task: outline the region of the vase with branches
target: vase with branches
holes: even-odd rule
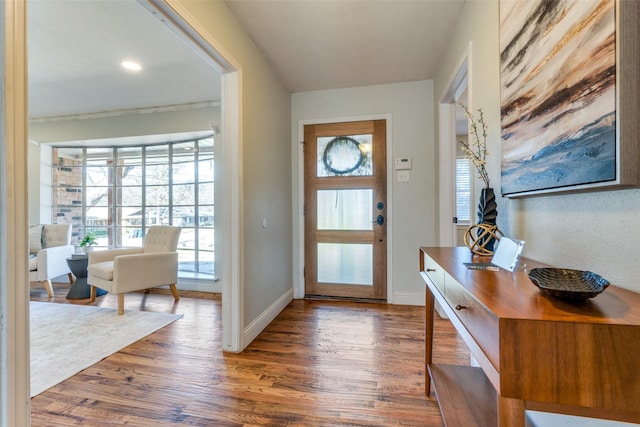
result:
[[[465,111],[465,116],[469,121],[469,130],[468,141],[458,140],[464,155],[474,166],[478,172],[478,176],[484,183],[486,188],[490,188],[490,179],[486,169],[486,158],[489,153],[487,147],[487,126],[484,117],[483,109],[478,109],[478,118],[476,118],[466,105],[460,103],[461,108]]]
[[[478,116],[474,115],[466,105],[459,103],[469,122],[468,141],[458,140],[464,155],[474,166],[480,179],[485,183],[481,191],[478,207],[478,225],[469,227],[475,229],[475,239],[470,247],[473,252],[486,255],[492,253],[497,236],[500,232],[496,224],[497,220],[497,205],[494,191],[490,184],[490,179],[486,167],[486,160],[489,153],[487,146],[487,126],[482,108],[477,110]]]

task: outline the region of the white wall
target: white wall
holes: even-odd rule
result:
[[[40,170],[39,189],[40,193],[39,198],[39,215],[40,223],[44,224],[49,223],[54,223],[53,212],[53,182],[52,166],[53,162],[52,153],[52,148],[46,145],[40,146],[40,160],[39,164]],[[32,210],[30,204],[30,212]]]
[[[78,141],[105,138],[111,138],[200,131],[206,131],[210,129],[209,125],[221,127],[219,106],[212,107],[151,113],[134,113],[116,116],[100,116],[85,118],[55,119],[31,122],[29,126],[29,139],[41,143],[51,143],[69,141]]]
[[[524,256],[561,267],[591,270],[604,276],[618,286],[640,292],[640,271],[637,267],[640,232],[637,222],[640,211],[640,189],[624,190],[564,195],[553,195],[516,200],[498,197],[498,225],[508,235],[526,241]],[[472,58],[470,74],[470,98],[475,108],[483,107],[489,128],[489,150],[491,154],[488,163],[488,169],[497,194],[500,188],[500,142],[499,31],[498,0],[477,0],[466,2],[454,37],[450,43],[438,74],[434,80],[436,100],[440,97],[468,43],[472,41]],[[579,420],[574,417],[562,418],[541,414],[533,414],[537,426],[586,425],[586,420]],[[617,424],[599,420],[591,421],[589,425],[608,426]]]
[[[561,267],[590,270],[602,275],[617,286],[640,292],[640,269],[636,268],[640,237],[640,228],[636,224],[640,208],[640,189],[540,196],[523,199],[510,199],[498,197],[498,226],[508,235],[526,241],[524,256]],[[499,32],[498,0],[479,0],[466,3],[458,26],[459,30],[451,42],[434,83],[436,100],[438,99],[469,41],[472,41],[472,60],[470,78],[470,97],[475,108],[483,107],[489,128],[489,149],[488,170],[498,196],[500,188],[500,141]]]
[[[433,116],[433,86],[431,81],[414,82],[299,93],[292,94],[292,158],[293,202],[293,216],[298,219],[301,211],[301,201],[299,195],[303,185],[299,158],[303,136],[298,134],[299,123],[327,119],[341,120],[391,114],[391,134],[386,136],[392,145],[392,156],[387,159],[388,173],[391,178],[388,201],[391,211],[388,215],[388,236],[392,245],[388,252],[392,260],[390,267],[392,276],[388,284],[392,290],[391,301],[396,304],[424,304],[424,284],[417,272],[418,247],[435,244],[436,229],[434,223],[436,211],[433,202],[436,198]],[[398,183],[392,165],[393,157],[411,157],[413,161],[410,183]],[[296,255],[294,262],[294,278],[299,279],[295,286],[302,286],[300,273],[305,261]],[[303,253],[299,244],[301,230],[294,221],[294,255]]]
[[[241,142],[242,148],[241,203],[244,214],[241,220],[243,264],[244,319],[246,339],[251,340],[292,297],[291,258],[291,216],[290,141],[291,97],[255,44],[224,3],[220,1],[196,1],[178,0],[186,11],[200,23],[202,32],[208,32],[238,64],[241,87]],[[267,220],[267,228],[262,227],[263,219]]]
[[[49,146],[30,141],[28,149],[28,180],[29,190],[28,194],[29,206],[29,224],[43,224],[52,223],[52,175],[51,171],[52,161],[52,150]]]
[[[41,174],[40,163],[41,159],[40,144],[33,141],[29,143],[28,150],[28,180],[29,192],[28,196],[29,204],[29,223],[30,225],[42,223],[40,217],[40,197],[41,193],[40,186],[40,178]]]

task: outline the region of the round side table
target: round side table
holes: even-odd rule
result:
[[[66,259],[69,268],[75,277],[75,281],[70,288],[66,297],[68,299],[86,299],[90,298],[90,286],[87,282],[87,274],[88,256],[86,255],[77,254]],[[99,296],[103,295],[108,292],[98,287],[96,295]]]

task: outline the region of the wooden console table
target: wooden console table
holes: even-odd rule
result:
[[[640,294],[617,287],[611,286],[595,298],[582,302],[568,302],[543,295],[522,269],[513,273],[506,271],[469,270],[462,264],[473,259],[467,247],[451,248],[429,247],[420,249],[420,272],[426,283],[426,391],[429,395],[432,380],[446,426],[476,426],[525,427],[525,409],[640,423]],[[432,364],[434,300],[440,304],[481,367],[441,365]],[[528,270],[546,265],[522,258]],[[473,262],[489,260],[474,255]]]

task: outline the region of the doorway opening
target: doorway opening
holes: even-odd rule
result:
[[[14,254],[27,253],[27,244],[21,236],[27,236],[28,213],[26,171],[19,165],[26,164],[27,142],[26,54],[27,48],[26,3],[15,0],[8,0],[3,7],[3,16],[7,25],[3,35],[6,49],[3,65],[6,75],[7,87],[14,89],[5,95],[7,101],[3,106],[4,120],[2,124],[4,131],[0,147],[14,165],[10,168],[4,161],[0,168],[6,181],[1,187],[13,189],[15,194],[5,194],[10,206],[0,210],[0,221],[11,228],[3,236],[0,257],[7,268],[3,276],[0,292],[4,296],[0,301],[8,328],[2,328],[2,347],[10,350],[0,357],[1,370],[12,373],[0,386],[1,421],[8,425],[28,425],[29,411],[29,363],[29,343],[23,339],[28,335],[29,299],[23,286],[28,286],[26,259]],[[229,351],[242,351],[243,323],[242,314],[241,250],[233,243],[240,241],[242,212],[239,198],[241,149],[240,138],[240,92],[239,66],[233,58],[223,56],[215,50],[216,42],[200,35],[195,29],[189,14],[177,5],[170,6],[162,1],[142,2],[162,16],[163,22],[200,50],[222,73],[224,115],[222,121],[224,132],[221,138],[219,175],[224,182],[221,198],[224,207],[217,218],[226,225],[224,235],[219,239],[225,247],[217,253],[227,251],[225,259],[221,263],[224,270],[223,295],[223,349]],[[13,58],[13,63],[7,63],[5,58]],[[10,287],[8,283],[17,284]]]
[[[440,99],[438,119],[439,123],[439,231],[439,242],[441,246],[455,246],[464,245],[463,235],[474,216],[470,201],[474,199],[473,178],[467,174],[465,183],[465,171],[471,168],[464,168],[464,161],[457,161],[462,156],[458,148],[457,139],[466,139],[468,131],[468,120],[459,104],[463,103],[471,109],[472,100],[471,95],[471,56],[472,46],[470,42],[462,57]]]

